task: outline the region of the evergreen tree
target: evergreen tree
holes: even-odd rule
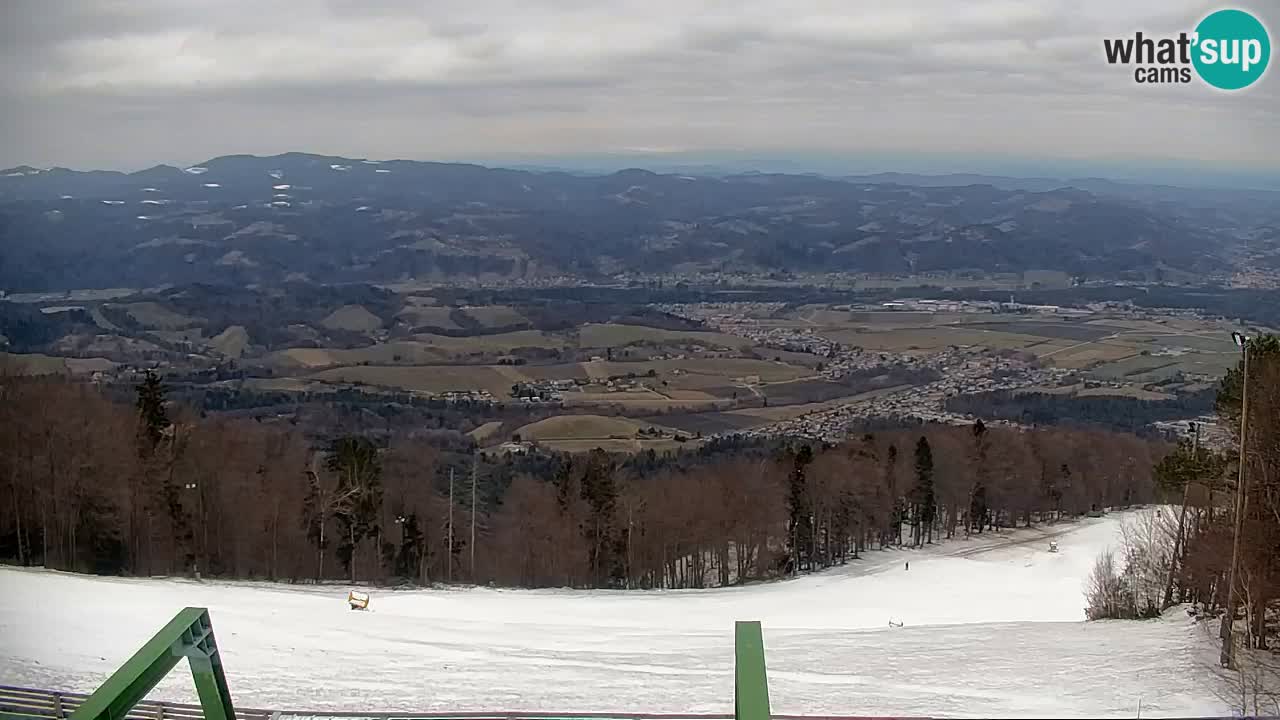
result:
[[[584,529],[590,550],[589,559],[594,583],[598,586],[605,585],[617,576],[620,570],[617,561],[617,536],[615,519],[617,500],[617,489],[615,477],[616,467],[604,451],[598,448],[591,452],[584,468],[581,483],[581,498],[586,502],[590,516]]]
[[[986,480],[989,474],[989,439],[985,425],[980,418],[973,425],[974,451],[972,460],[975,480],[970,494],[969,523],[971,529],[981,534],[987,521],[989,509],[986,485]]]
[[[913,489],[913,540],[916,545],[921,544],[922,534],[927,534],[927,542],[932,544],[932,534],[933,524],[936,514],[936,503],[934,487],[934,467],[932,450],[926,437],[922,435],[917,443],[915,450],[915,485]]]
[[[170,425],[165,406],[167,389],[163,385],[158,375],[154,371],[147,369],[142,383],[137,386],[137,394],[135,406],[138,412],[139,422],[139,434],[145,441],[143,449],[149,452],[154,450],[161,441]]]
[[[788,483],[788,541],[793,572],[798,572],[802,558],[812,558],[812,523],[806,499],[807,495],[806,466],[813,461],[813,450],[808,444],[804,444],[794,453]]]
[[[898,486],[898,451],[895,445],[891,444],[887,449],[885,467],[885,482],[893,508],[890,513],[888,533],[882,544],[893,542],[900,546],[902,542],[902,526],[905,521],[907,512],[906,505]]]

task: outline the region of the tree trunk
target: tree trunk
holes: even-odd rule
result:
[[[325,540],[325,523],[322,515],[320,522],[319,533],[319,539],[317,551],[317,567],[316,582],[320,583],[323,578],[324,550]]]
[[[21,507],[19,501],[16,480],[11,486],[17,541],[18,558],[20,566],[26,566],[27,562],[27,557],[24,549]]]
[[[349,536],[351,544],[350,557],[350,569],[351,581],[354,585],[356,581],[357,573],[356,567],[357,561],[357,549],[354,530],[354,522],[349,525]]]

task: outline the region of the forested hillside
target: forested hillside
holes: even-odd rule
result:
[[[479,464],[473,557],[470,473],[427,439],[394,441],[385,448],[364,437],[342,437],[320,449],[291,429],[223,418],[205,418],[167,401],[161,379],[151,375],[138,386],[135,406],[113,403],[89,385],[7,375],[0,387],[0,443],[21,450],[0,457],[6,511],[0,514],[0,555],[14,562],[80,571],[136,575],[169,574],[295,580],[410,581],[422,583],[447,580],[520,586],[635,587],[696,587],[731,584],[831,566],[888,545],[916,545],[1031,523],[1052,522],[1102,508],[1150,502],[1154,496],[1151,468],[1169,449],[1162,443],[1111,432],[934,426],[878,431],[829,448],[795,444],[749,452],[705,454],[688,462],[662,462],[649,454],[628,460],[604,454],[485,457]]]

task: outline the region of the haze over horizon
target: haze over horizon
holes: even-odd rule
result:
[[[1227,94],[1199,85],[1142,86],[1103,59],[1102,38],[1143,32],[1176,34],[1219,5],[1195,0],[1044,2],[914,0],[887,7],[809,0],[780,13],[764,1],[702,6],[622,0],[590,4],[567,0],[522,3],[500,0],[427,7],[404,0],[262,3],[112,2],[49,3],[17,0],[0,9],[5,71],[0,77],[0,164],[135,170],[157,164],[187,164],[226,154],[300,151],[361,157],[588,166],[602,159],[624,165],[733,163],[736,167],[821,171],[1089,175],[1126,179],[1193,178],[1202,170],[1245,184],[1271,185],[1280,170],[1274,148],[1280,105],[1274,71],[1247,91]],[[1275,27],[1274,8],[1250,8]]]

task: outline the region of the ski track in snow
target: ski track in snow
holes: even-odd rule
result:
[[[1140,699],[1145,717],[1230,714],[1215,692],[1210,634],[1174,609],[1161,621],[1084,623],[1083,582],[1098,552],[1118,541],[1119,517],[1112,517],[954,540],[917,550],[873,551],[847,565],[789,581],[710,590],[658,591],[511,590],[480,588],[373,591],[370,613],[347,610],[346,587],[92,577],[38,570],[0,569],[0,683],[90,692],[183,606],[209,607],[234,699],[244,707],[342,711],[434,711],[495,710],[732,713],[734,620],[763,621],[772,706],[775,713],[944,716],[1133,717]],[[155,699],[196,702],[189,675],[179,667],[151,694]],[[1061,552],[1046,552],[1050,536],[1060,541]]]

